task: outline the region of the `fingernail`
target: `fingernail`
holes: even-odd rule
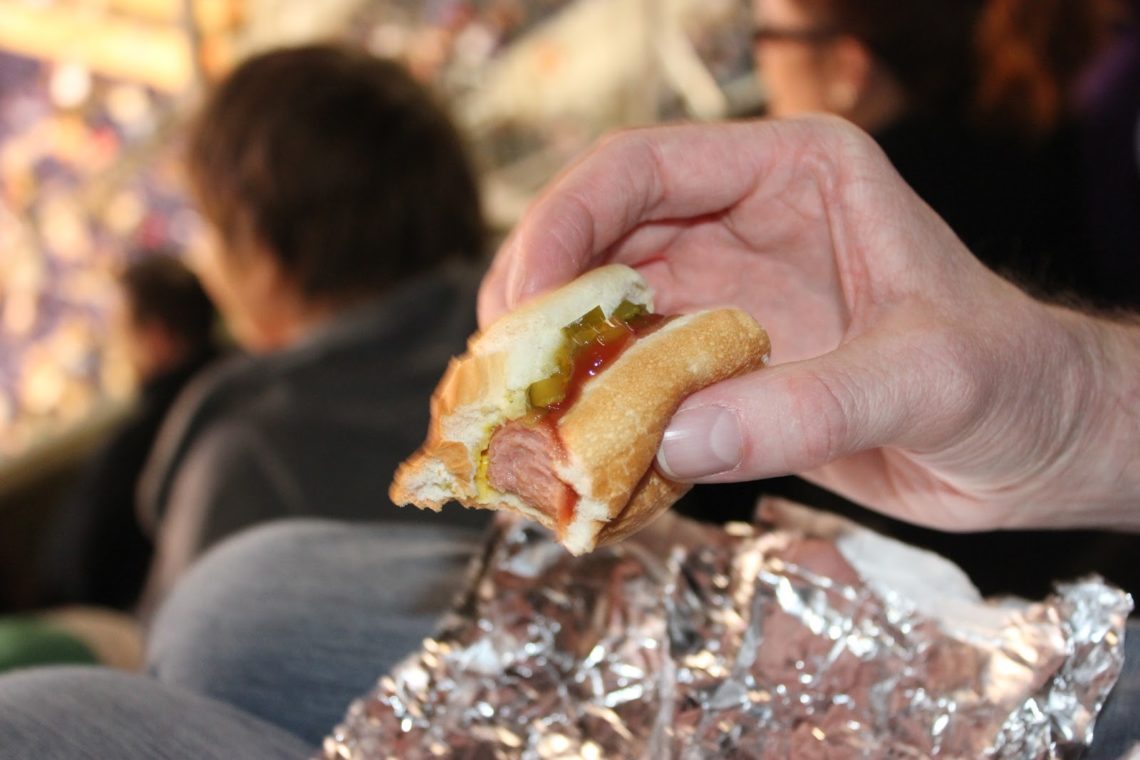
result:
[[[723,407],[709,406],[686,410],[676,414],[664,435],[657,457],[658,467],[668,478],[676,480],[691,480],[724,472],[734,468],[741,462],[743,441],[737,416]]]

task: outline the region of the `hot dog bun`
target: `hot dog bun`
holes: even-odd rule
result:
[[[471,508],[505,509],[520,513],[556,531],[569,551],[580,554],[633,533],[672,505],[689,487],[663,478],[652,465],[665,427],[683,399],[700,388],[763,365],[770,349],[767,335],[749,315],[736,308],[717,309],[679,316],[634,342],[598,375],[583,385],[580,396],[557,421],[556,428],[562,447],[555,469],[559,479],[579,495],[572,520],[560,527],[554,517],[515,494],[492,488],[479,468],[492,435],[503,423],[528,415],[527,387],[556,370],[556,355],[564,339],[562,329],[598,305],[608,316],[624,300],[652,307],[652,294],[640,274],[624,266],[612,265],[590,271],[569,284],[530,301],[470,339],[467,353],[453,360],[432,397],[430,428],[424,446],[399,468],[389,493],[393,503],[435,509],[452,500]]]

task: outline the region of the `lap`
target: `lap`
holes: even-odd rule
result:
[[[164,681],[240,707],[252,715],[282,727],[315,745],[339,721],[351,700],[369,690],[379,676],[420,645],[463,582],[465,565],[479,545],[478,532],[419,524],[350,524],[298,519],[255,529],[222,544],[193,568],[158,615],[151,639],[149,661],[152,672]],[[1088,759],[1116,758],[1140,737],[1140,624],[1128,628],[1125,669],[1098,722]]]
[[[292,519],[254,529],[220,545],[186,574],[158,615],[150,638],[148,664],[155,677],[229,703],[316,743],[339,721],[352,699],[368,691],[397,661],[418,648],[461,587],[467,562],[480,543],[480,532],[444,526],[389,523],[364,524]]]
[[[7,760],[103,760],[108,757],[123,760],[218,760],[240,757],[244,760],[302,760],[311,755],[315,748],[283,730],[199,694],[158,683],[145,677],[96,667],[61,667],[20,670],[0,677],[0,753]]]

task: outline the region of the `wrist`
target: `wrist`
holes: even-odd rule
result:
[[[1112,510],[1106,525],[1129,530],[1140,530],[1140,319],[1134,314],[1128,320],[1093,319],[1093,328],[1101,333],[1100,345],[1103,355],[1101,394],[1097,401],[1102,420],[1101,452],[1105,455],[1101,466],[1107,506]]]
[[[1046,524],[1059,527],[1098,527],[1140,531],[1140,325],[1100,318],[1062,307],[1049,306],[1044,309],[1061,350],[1057,355],[1062,364],[1054,368],[1059,389],[1055,396],[1065,407],[1060,413],[1068,417],[1047,477],[1043,478],[1042,504],[1047,504]]]

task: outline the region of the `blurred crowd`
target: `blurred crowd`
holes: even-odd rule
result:
[[[426,3],[401,1],[369,4],[362,7],[350,22],[349,35],[363,44],[376,55],[403,60],[416,78],[425,82],[439,82],[448,77],[459,77],[483,65],[524,30],[541,23],[568,4],[568,0],[539,0],[531,3],[518,0],[485,0],[478,2],[463,0],[440,0]]]
[[[153,249],[188,250],[199,244],[201,225],[178,177],[177,117],[183,108],[176,97],[133,82],[108,79],[75,64],[42,62],[0,52],[0,241],[5,251],[0,274],[0,462],[71,428],[107,402],[125,399],[130,393],[130,373],[117,343],[104,340],[116,271],[128,262],[130,251]],[[486,67],[505,51],[576,4],[567,0],[441,0],[429,3],[387,0],[359,4],[343,30],[343,38],[380,56],[402,61],[413,75],[456,103],[477,94],[487,79]],[[557,122],[534,123],[503,112],[486,134],[470,136],[477,163],[484,172],[515,163],[551,143],[565,143],[571,151],[582,148],[604,125],[590,119],[584,126],[567,117]],[[750,78],[749,8],[736,0],[722,0],[683,29],[715,82],[725,87]],[[550,87],[559,88],[559,64],[583,44],[554,29],[548,42],[528,54],[526,66],[549,69]],[[663,87],[655,109],[658,117],[684,116],[686,107],[673,91]],[[550,172],[543,166],[527,187],[540,184]],[[636,79],[638,72],[615,72],[614,79]],[[638,15],[648,11],[636,2],[630,5]]]
[[[18,454],[31,444],[78,424],[109,398],[124,399],[130,390],[129,372],[106,340],[115,274],[135,248],[167,246],[180,250],[189,244],[199,224],[177,184],[171,146],[156,143],[173,104],[170,99],[136,84],[103,80],[80,66],[39,62],[0,53],[0,243],[5,254],[0,259],[0,441],[0,461]]]

